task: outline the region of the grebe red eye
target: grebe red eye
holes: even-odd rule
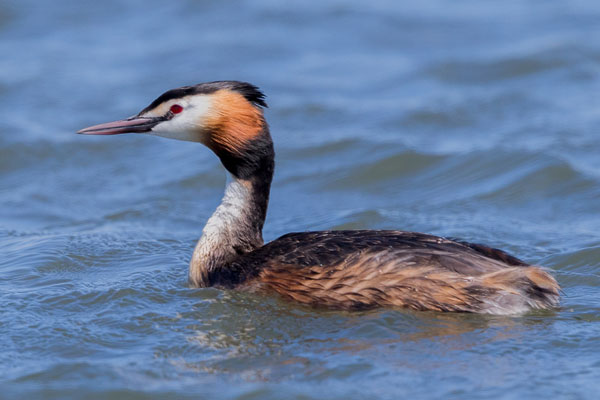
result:
[[[175,114],[177,114],[183,111],[183,107],[179,105],[175,104],[170,107],[170,111]]]

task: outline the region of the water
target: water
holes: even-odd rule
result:
[[[401,398],[596,398],[600,385],[600,144],[597,133],[600,120],[600,5],[594,1],[422,2],[369,1],[293,2],[263,1],[92,1],[43,3],[23,0],[0,2],[0,398],[396,399]],[[402,228],[488,243],[551,269],[564,289],[560,310],[512,317],[418,313],[389,310],[354,313],[314,310],[271,297],[187,287],[187,263],[204,222],[218,204],[226,177],[215,156],[199,145],[141,136],[83,137],[73,133],[84,126],[133,115],[168,88],[218,79],[250,80],[268,94],[268,117],[276,145],[277,167],[264,237],[269,240],[290,231],[351,228]]]

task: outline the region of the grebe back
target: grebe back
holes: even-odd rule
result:
[[[305,232],[287,234],[263,246],[262,230],[266,215],[274,166],[274,149],[268,126],[263,116],[264,95],[258,88],[248,83],[235,81],[217,81],[169,90],[160,96],[138,114],[128,119],[92,126],[77,132],[83,134],[108,135],[126,133],[144,133],[176,139],[203,143],[217,155],[230,176],[222,202],[207,222],[192,256],[189,271],[189,281],[195,287],[210,286],[269,291],[304,304],[342,309],[364,309],[385,306],[425,310],[506,314],[520,313],[533,309],[549,309],[559,304],[559,286],[552,276],[540,267],[530,265],[500,250],[481,245],[414,232],[369,230]]]

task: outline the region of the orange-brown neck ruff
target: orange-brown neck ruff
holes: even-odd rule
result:
[[[208,145],[212,150],[219,149],[241,155],[247,150],[245,144],[257,139],[264,127],[265,123],[261,110],[249,102],[239,93],[228,90],[220,90],[212,95],[212,108],[211,113],[206,120],[206,125],[211,133],[210,141]]]
[[[259,107],[250,102],[241,94],[231,90],[224,89],[213,93],[211,112],[206,119],[205,125],[210,134],[207,145],[220,159],[225,168],[237,178],[244,179],[255,179],[262,182],[268,186],[271,182],[274,165],[274,153],[272,141],[267,124]],[[262,188],[268,192],[268,188]]]

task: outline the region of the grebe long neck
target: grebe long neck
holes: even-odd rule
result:
[[[224,196],[220,204],[205,225],[201,237],[196,246],[190,263],[189,278],[191,284],[196,287],[204,287],[219,284],[220,277],[229,275],[227,269],[229,264],[238,257],[263,245],[262,230],[265,221],[274,167],[274,153],[271,139],[267,127],[257,143],[253,143],[257,146],[244,156],[244,160],[231,158],[238,158],[229,154],[217,154],[228,171],[228,179]]]

